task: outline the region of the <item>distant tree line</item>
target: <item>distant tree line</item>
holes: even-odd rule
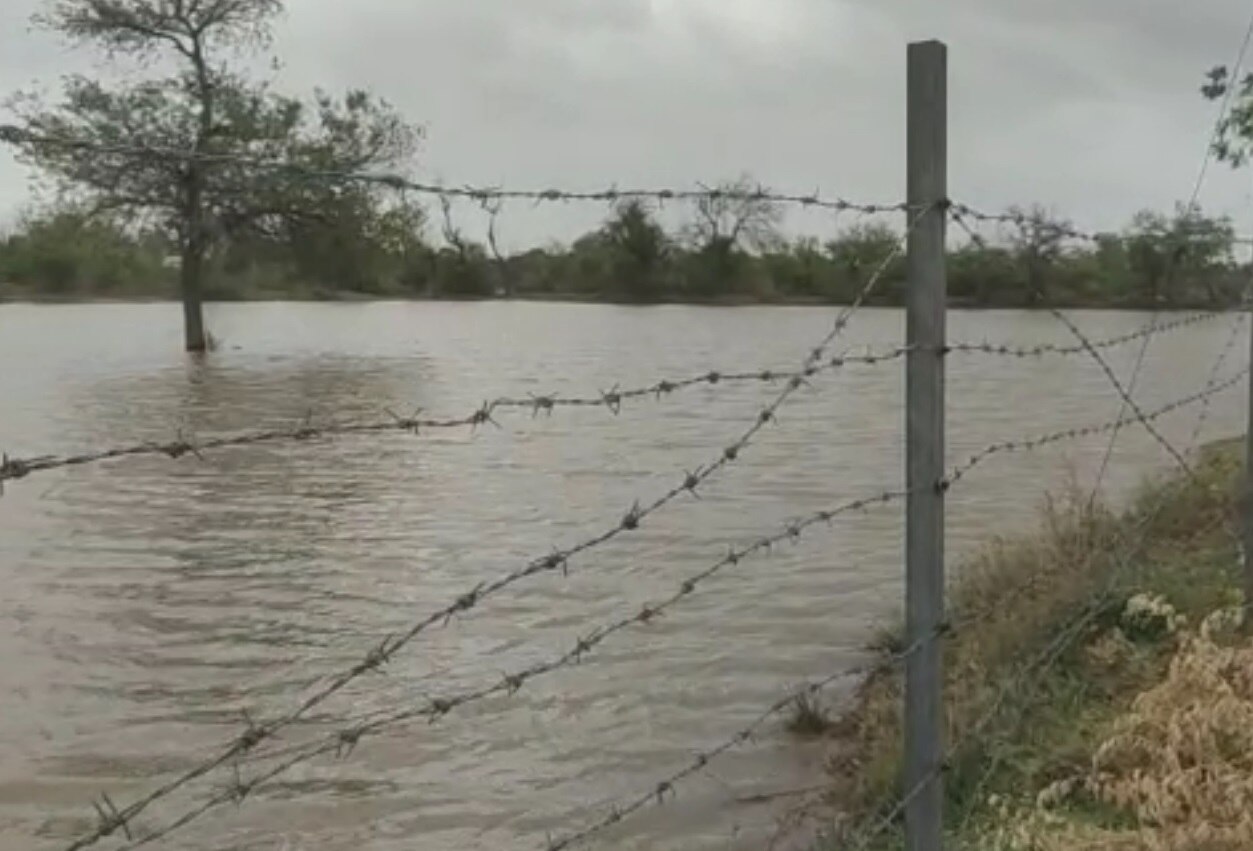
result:
[[[847,304],[896,247],[900,232],[884,222],[855,224],[827,239],[785,237],[780,230],[781,210],[772,202],[734,194],[752,185],[743,179],[723,185],[729,192],[698,200],[689,209],[686,225],[667,232],[650,206],[634,200],[616,204],[599,227],[564,246],[550,246],[504,255],[496,248],[494,230],[487,240],[468,239],[447,214],[436,229],[424,209],[378,193],[328,193],[319,213],[268,231],[253,230],[220,238],[206,257],[204,295],[213,300],[381,298],[479,299],[500,297],[599,300],[628,303],[685,302],[732,303],[806,302]],[[1170,214],[1142,211],[1122,231],[1086,241],[1068,238],[1069,223],[1052,219],[1040,209],[1020,211],[1020,224],[1003,226],[976,243],[954,230],[949,260],[949,291],[953,304],[975,306],[1219,307],[1239,302],[1250,275],[1249,265],[1238,260],[1231,221],[1181,207]],[[135,226],[106,212],[69,208],[29,216],[0,241],[0,296],[33,298],[176,297],[179,247],[163,231]],[[871,300],[874,304],[899,304],[903,299],[904,261],[897,256]]]
[[[560,298],[630,302],[849,302],[897,244],[898,233],[885,223],[864,223],[822,239],[784,236],[781,207],[754,194],[751,179],[732,181],[683,210],[683,226],[667,228],[648,204],[630,200],[614,206],[600,225],[571,244],[503,254],[491,228],[486,239],[472,239],[454,224],[449,209],[425,210],[385,183],[350,179],[361,172],[410,173],[424,132],[385,101],[365,90],[297,97],[280,93],[252,71],[278,58],[271,53],[274,23],[285,7],[283,0],[43,0],[33,22],[69,43],[116,62],[117,75],[69,75],[55,100],[30,92],[15,92],[0,106],[0,142],[56,190],[57,206],[33,213],[0,237],[0,298],[178,297],[183,305],[186,349],[197,353],[209,347],[201,303],[207,299],[392,297],[437,298]],[[1067,237],[1068,225],[1037,209],[1022,211],[1018,223],[983,241],[953,242],[948,287],[954,304],[1016,307],[1040,305],[1190,307],[1231,305],[1241,297],[1248,268],[1237,259],[1232,223],[1188,206],[1169,213],[1140,212],[1122,231],[1084,242]],[[1217,158],[1240,167],[1253,149],[1253,74],[1238,80],[1221,66],[1206,75],[1202,95],[1232,100],[1214,147]],[[903,260],[893,259],[870,302],[899,305],[903,295]]]

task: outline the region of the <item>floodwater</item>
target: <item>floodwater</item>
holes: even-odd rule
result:
[[[284,710],[392,633],[532,558],[595,534],[719,456],[779,387],[721,384],[628,403],[616,417],[603,407],[498,414],[499,428],[355,437],[212,451],[202,457],[123,459],[10,482],[0,515],[0,847],[56,849],[97,822],[91,803],[105,793],[119,808],[189,768],[247,728]],[[657,621],[616,634],[578,665],[451,713],[437,724],[414,722],[282,775],[241,804],[216,808],[154,846],[184,849],[536,849],[630,801],[737,731],[798,682],[859,663],[867,636],[900,608],[901,508],[893,504],[816,528],[799,541],[727,569]],[[720,370],[793,367],[830,325],[830,309],[382,303],[343,305],[248,304],[210,308],[221,349],[200,363],[182,356],[176,305],[0,306],[0,448],[18,457],[312,422],[387,418],[387,412],[462,416],[499,394],[591,393]],[[413,642],[381,674],[364,677],[287,732],[278,747],[329,731],[341,720],[457,694],[568,650],[580,636],[674,592],[688,575],[791,519],[902,483],[902,360],[816,376],[736,462],[626,535],[571,561],[569,573],[532,576]],[[753,800],[821,782],[822,753],[774,724],[599,839],[608,848],[685,850],[760,847],[789,799]],[[984,445],[1117,418],[1121,401],[1087,356],[1020,358],[954,353],[949,360],[949,457],[954,463]],[[951,565],[987,537],[1029,527],[1046,491],[1091,484],[1109,439],[1105,434],[1035,452],[991,457],[951,492],[948,530]],[[1149,349],[1135,393],[1146,411],[1201,389],[1230,340],[1224,377],[1246,362],[1247,338],[1227,318],[1162,334]],[[1045,313],[952,312],[950,339],[1074,344],[1064,328]],[[1121,433],[1103,484],[1113,499],[1170,459],[1141,428]],[[161,826],[256,770],[248,761],[229,765],[145,811],[135,832]],[[900,311],[862,310],[839,345],[899,344],[904,327]],[[1208,406],[1201,440],[1243,429],[1243,382]],[[1135,331],[1148,315],[1080,312],[1073,316],[1095,338]],[[1191,446],[1201,405],[1160,419],[1167,438]],[[1137,342],[1106,351],[1112,367],[1126,378],[1141,348]]]

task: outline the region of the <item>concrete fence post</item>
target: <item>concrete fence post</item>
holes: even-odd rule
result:
[[[945,395],[946,291],[945,238],[947,214],[947,48],[943,43],[931,41],[908,45],[907,152],[907,214],[912,222],[920,209],[926,209],[908,235],[907,355],[906,542],[906,646],[912,650],[906,661],[905,707],[905,793],[911,796],[905,810],[907,851],[940,851],[942,840],[943,777],[943,687],[941,633],[944,617],[944,490],[939,486],[945,475]]]

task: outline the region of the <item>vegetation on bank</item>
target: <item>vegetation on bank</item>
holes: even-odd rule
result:
[[[1227,527],[1234,508],[1240,452],[1231,444],[1207,449],[1197,461],[1197,480],[1176,476],[1154,482],[1121,514],[1090,504],[1082,497],[1048,505],[1042,530],[1034,538],[996,542],[962,570],[952,593],[951,615],[957,628],[946,646],[946,703],[950,761],[945,783],[949,847],[974,851],[1073,851],[1077,849],[1219,851],[1253,848],[1253,642],[1240,634],[1239,561]],[[831,801],[842,817],[819,848],[840,848],[866,824],[880,820],[900,798],[900,684],[896,675],[869,680],[831,736]],[[903,848],[899,833],[888,832],[868,848]]]
[[[437,240],[430,232],[425,212],[415,206],[397,207],[366,195],[341,208],[329,203],[317,219],[295,228],[224,238],[205,259],[203,294],[211,300],[401,298],[520,298],[643,303],[848,303],[896,246],[899,234],[884,223],[850,227],[827,241],[785,238],[779,228],[781,210],[766,201],[724,199],[693,204],[687,225],[668,233],[648,206],[633,201],[616,206],[600,226],[566,246],[548,246],[505,256],[467,237],[446,221]],[[1123,231],[1089,243],[1066,240],[1067,225],[1038,210],[1024,212],[1027,224],[1009,228],[985,242],[959,244],[949,254],[950,294],[954,305],[1026,308],[1045,298],[1051,306],[1221,308],[1238,302],[1251,269],[1236,259],[1234,228],[1228,220],[1180,209],[1170,217],[1143,211]],[[179,248],[158,229],[135,228],[117,217],[73,207],[30,216],[0,240],[0,298],[40,300],[177,297]],[[896,258],[870,303],[897,306],[903,299],[904,261]],[[752,186],[745,178],[726,188]]]

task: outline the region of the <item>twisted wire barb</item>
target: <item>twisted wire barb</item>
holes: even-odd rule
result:
[[[168,442],[147,442],[69,455],[47,455],[29,458],[0,457],[0,494],[5,482],[56,469],[88,465],[126,457],[159,456],[177,459],[190,455],[200,458],[206,451],[283,442],[304,442],[329,437],[399,432],[417,435],[429,431],[476,429],[487,424],[499,425],[495,414],[505,410],[529,411],[533,417],[564,408],[602,408],[617,416],[627,402],[649,398],[660,399],[698,386],[715,387],[754,383],[771,384],[805,378],[855,365],[876,365],[897,360],[909,352],[910,346],[898,346],[862,354],[844,353],[807,365],[800,371],[767,369],[735,372],[709,371],[682,379],[664,379],[642,386],[626,389],[613,388],[594,395],[570,396],[551,394],[499,398],[484,403],[464,416],[424,417],[420,410],[409,417],[391,414],[385,419],[364,422],[318,425],[309,420],[293,427],[256,431],[196,441],[182,436]]]
[[[804,375],[827,358],[827,352],[886,273],[902,249],[904,241],[925,212],[914,215],[904,236],[896,243],[865,283],[854,302],[839,313],[830,330],[803,360],[802,367],[738,437],[722,451],[714,461],[685,474],[682,480],[646,506],[636,501],[618,523],[576,545],[534,559],[511,572],[469,590],[444,607],[415,622],[406,632],[387,637],[360,661],[332,677],[329,682],[285,714],[267,723],[252,724],[217,755],[162,785],[125,808],[102,814],[97,828],[65,846],[66,851],[74,851],[91,846],[122,829],[148,806],[252,749],[302,717],[359,678],[382,667],[422,633],[438,624],[445,624],[477,607],[483,600],[527,578],[544,573],[567,571],[572,558],[639,528],[642,521],[685,494],[695,494],[698,488],[716,473],[736,460],[767,425],[775,421],[779,410],[806,382]]]
[[[633,627],[649,625],[695,593],[704,584],[717,575],[751,557],[768,553],[781,544],[799,542],[803,535],[817,525],[831,524],[840,516],[888,504],[905,497],[902,491],[887,491],[853,500],[789,523],[773,533],[762,536],[750,544],[734,549],[697,573],[685,578],[668,597],[654,601],[577,639],[567,652],[508,674],[491,683],[456,694],[450,694],[424,700],[421,705],[366,714],[330,734],[281,749],[254,754],[253,761],[283,760],[246,782],[237,773],[231,786],[208,798],[168,824],[123,847],[138,848],[163,838],[220,806],[243,801],[263,784],[302,764],[332,753],[345,758],[362,739],[373,737],[405,723],[422,719],[434,724],[459,708],[500,695],[513,695],[535,679],[578,664],[608,639]]]
[[[902,203],[860,203],[841,198],[824,197],[818,190],[808,193],[776,193],[761,186],[748,190],[717,189],[699,185],[697,189],[662,188],[658,189],[609,187],[600,190],[574,191],[557,188],[530,190],[513,190],[490,186],[455,186],[417,181],[400,174],[351,170],[317,169],[251,156],[136,144],[110,145],[88,140],[39,134],[11,125],[0,125],[0,140],[16,145],[33,145],[119,157],[159,159],[185,163],[242,166],[258,171],[332,183],[362,183],[446,199],[462,199],[484,204],[509,200],[525,200],[535,202],[614,202],[632,199],[660,201],[714,200],[765,201],[833,211],[875,214],[908,211],[911,207]]]

